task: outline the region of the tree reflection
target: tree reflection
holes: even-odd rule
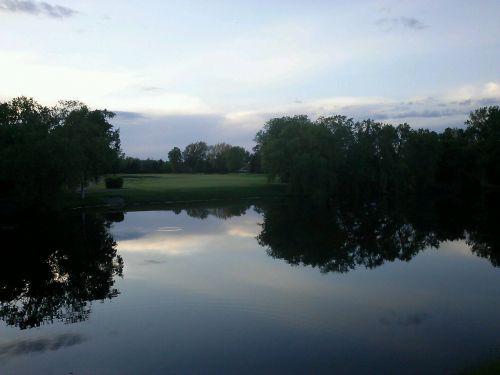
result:
[[[471,247],[471,251],[478,256],[488,259],[495,267],[500,267],[500,235],[499,231],[500,215],[500,197],[496,196],[492,196],[484,202],[486,209],[476,215],[472,228],[468,229],[466,242]]]
[[[205,219],[211,216],[224,220],[234,216],[243,216],[251,206],[250,202],[246,201],[234,201],[225,202],[221,201],[215,202],[198,202],[197,204],[183,207],[188,216],[201,219]],[[181,210],[178,211],[180,214]]]
[[[70,323],[86,320],[90,314],[92,301],[115,298],[120,293],[114,286],[114,277],[122,276],[123,260],[116,252],[116,245],[109,231],[111,221],[100,215],[81,214],[73,216],[45,216],[21,217],[0,223],[3,259],[0,266],[0,318],[8,324],[23,329],[35,327],[50,322],[59,321]]]
[[[371,268],[377,267],[387,262],[398,260],[408,261],[425,248],[438,248],[443,241],[458,240],[466,240],[473,253],[486,258],[495,266],[500,266],[500,242],[496,227],[498,221],[498,202],[487,201],[480,204],[449,200],[430,200],[392,207],[374,202],[368,204],[330,209],[319,209],[304,202],[292,202],[258,206],[263,218],[262,229],[257,238],[260,245],[266,247],[268,255],[284,260],[293,265],[310,265],[318,268],[323,272],[346,272],[360,266]]]

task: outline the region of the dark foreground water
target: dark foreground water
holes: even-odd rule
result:
[[[358,212],[317,213],[286,205],[247,204],[199,206],[169,210],[98,214],[79,214],[61,218],[26,218],[2,227],[3,257],[0,280],[0,374],[402,374],[452,374],[487,359],[500,357],[500,274],[495,217],[467,213],[463,218],[441,212],[420,216],[387,213],[369,204]]]

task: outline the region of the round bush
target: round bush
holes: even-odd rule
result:
[[[105,180],[105,185],[107,189],[119,189],[123,187],[123,178],[121,177],[106,177]]]

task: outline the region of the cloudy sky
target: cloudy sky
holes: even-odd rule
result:
[[[170,148],[201,140],[211,144],[222,141],[251,148],[255,134],[270,117],[305,113],[313,118],[321,115],[342,114],[356,119],[371,118],[394,124],[407,122],[416,127],[427,127],[439,130],[447,126],[462,126],[470,110],[480,106],[500,104],[500,0],[383,1],[255,0],[251,1],[223,0],[144,1],[122,0],[91,1],[87,0],[0,0],[0,100],[7,100],[20,95],[31,96],[42,104],[51,105],[62,99],[78,99],[95,108],[106,108],[118,114],[113,122],[121,131],[123,149],[130,156],[164,158]]]

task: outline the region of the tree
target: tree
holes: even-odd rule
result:
[[[185,164],[191,172],[203,172],[206,170],[207,158],[208,147],[205,142],[199,141],[201,142],[192,143],[186,146],[183,152],[183,159]]]
[[[64,154],[66,182],[70,187],[78,185],[84,199],[84,189],[91,180],[96,180],[101,175],[110,171],[112,167],[121,154],[119,130],[114,130],[108,119],[114,118],[114,113],[104,110],[91,110],[84,104],[77,102],[60,102],[60,106],[56,108],[60,124],[54,130],[54,135],[59,143],[60,148]]]
[[[182,165],[182,154],[181,150],[177,147],[174,147],[173,149],[169,151],[168,156],[172,172],[175,173],[179,172]]]
[[[226,168],[229,172],[234,172],[238,171],[244,167],[249,157],[248,153],[243,147],[237,146],[232,146],[224,152],[224,156]]]
[[[267,172],[270,179],[277,179],[288,184],[290,192],[298,195],[313,196],[319,201],[326,200],[332,189],[333,176],[334,170],[331,162],[333,161],[331,145],[332,136],[327,128],[309,120],[307,116],[296,116],[271,119],[257,135],[255,139],[262,157],[262,168]]]
[[[231,145],[224,143],[218,143],[208,147],[207,156],[207,161],[209,165],[209,168],[211,172],[225,173],[229,171],[228,170],[226,158],[227,152],[231,149]]]
[[[113,117],[113,113],[103,110],[91,110],[80,102],[61,102],[59,106],[51,108],[40,105],[30,98],[21,97],[5,103],[0,103],[0,165],[2,172],[0,176],[1,193],[23,206],[35,205],[40,206],[45,202],[51,205],[62,189],[79,187],[82,192],[88,181],[112,170],[121,153],[119,134],[107,120]]]
[[[56,196],[62,185],[64,178],[64,173],[61,167],[62,161],[58,160],[53,138],[51,134],[57,122],[52,109],[40,105],[31,98],[20,97],[8,102],[0,103],[0,171],[0,192],[3,197],[14,199],[19,204],[25,205],[38,204],[44,200],[48,201]]]
[[[500,185],[500,106],[481,107],[470,113],[470,117],[466,122],[466,135],[471,145],[479,157],[480,169],[479,173],[481,177],[482,182],[489,184]]]

